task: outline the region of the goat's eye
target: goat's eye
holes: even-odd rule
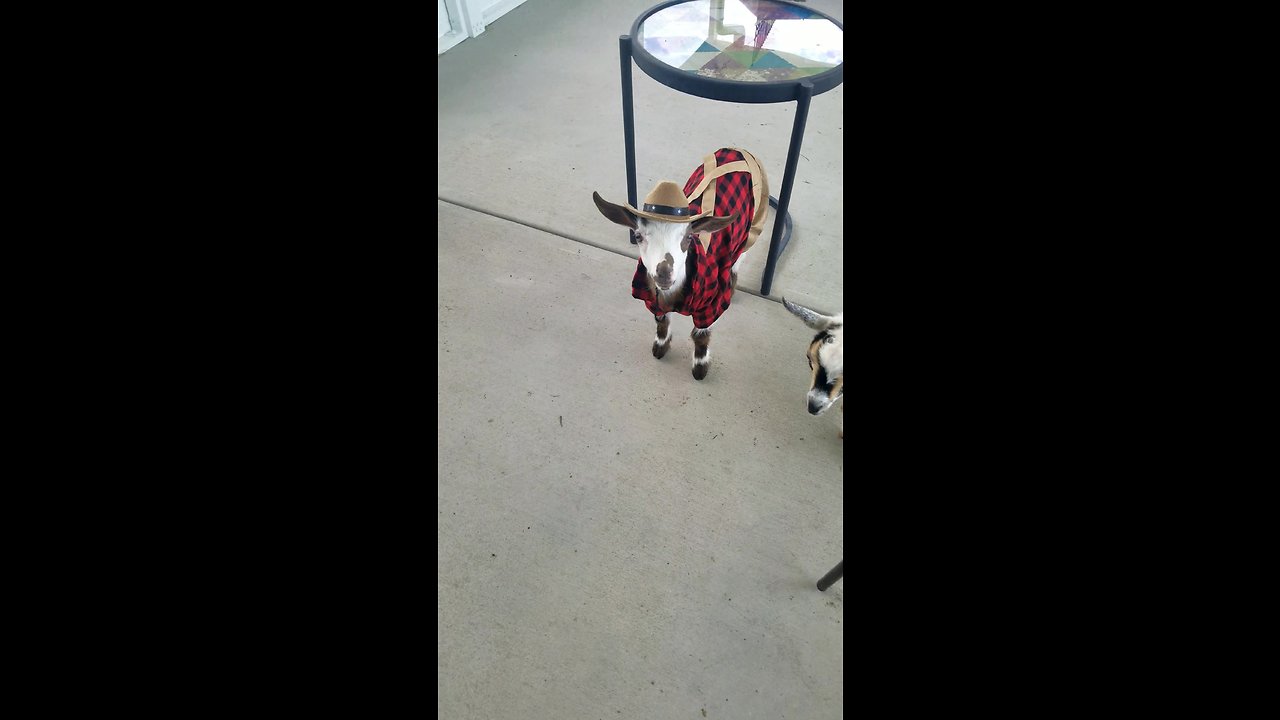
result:
[[[832,344],[836,341],[834,337],[829,337],[825,339],[825,343],[828,344]]]

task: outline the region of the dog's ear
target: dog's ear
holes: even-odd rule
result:
[[[808,326],[819,331],[825,330],[832,325],[833,318],[828,316],[823,315],[811,309],[798,305],[787,300],[783,297],[783,303],[787,310],[798,317]]]
[[[593,199],[597,207],[604,217],[614,223],[628,227],[634,230],[638,229],[636,216],[624,207],[605,201],[597,192],[593,192]]]
[[[710,216],[693,221],[690,225],[690,233],[713,233],[721,230],[726,227],[737,218],[738,213],[734,212],[728,216],[720,217]]]

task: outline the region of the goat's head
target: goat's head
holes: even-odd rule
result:
[[[833,316],[826,316],[808,308],[792,303],[783,298],[785,307],[812,328],[819,331],[810,343],[805,355],[812,370],[810,389],[807,396],[809,413],[818,415],[831,407],[843,394],[843,313]]]
[[[724,228],[736,219],[737,213],[722,217],[713,217],[710,211],[696,214],[691,210],[680,186],[674,182],[666,181],[658,184],[646,198],[642,210],[606,202],[597,192],[593,194],[593,200],[604,217],[617,224],[629,227],[632,231],[632,242],[638,245],[640,256],[651,280],[659,290],[666,291],[682,287],[685,281],[687,252],[699,233],[713,233]]]

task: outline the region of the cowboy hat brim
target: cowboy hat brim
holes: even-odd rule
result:
[[[693,215],[684,215],[684,216],[660,214],[639,210],[633,207],[628,203],[624,203],[625,208],[634,215],[648,219],[662,222],[687,223],[712,215],[714,211],[708,211]]]

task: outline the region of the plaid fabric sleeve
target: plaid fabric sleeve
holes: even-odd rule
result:
[[[632,296],[645,302],[647,308],[656,314],[660,314],[657,308],[657,299],[650,290],[647,278],[647,271],[642,261],[638,260],[636,270],[632,282]]]

